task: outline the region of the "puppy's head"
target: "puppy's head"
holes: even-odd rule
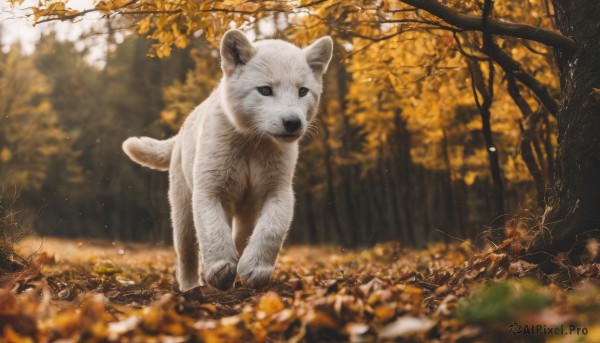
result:
[[[227,117],[239,132],[251,134],[267,135],[280,142],[293,142],[300,138],[306,131],[308,123],[315,117],[322,89],[322,76],[325,72],[332,57],[333,44],[330,37],[320,38],[304,49],[287,42],[279,40],[262,40],[253,45],[240,30],[231,30],[225,34],[221,43],[221,63],[224,74],[222,95]]]

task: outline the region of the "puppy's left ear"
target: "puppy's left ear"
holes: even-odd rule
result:
[[[303,49],[304,54],[309,65],[315,74],[319,75],[319,76],[325,73],[330,62],[332,57],[333,47],[333,42],[330,36],[326,36],[317,40],[307,47]]]
[[[221,66],[225,75],[230,76],[236,67],[237,66],[246,64],[256,53],[256,49],[244,34],[244,33],[238,30],[230,30],[223,37],[220,48],[221,60]]]

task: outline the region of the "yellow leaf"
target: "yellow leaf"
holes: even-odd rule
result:
[[[138,34],[143,35],[144,35],[147,33],[148,33],[151,23],[151,17],[149,16],[142,18],[137,24],[138,26]]]
[[[464,178],[464,180],[465,184],[470,185],[472,185],[475,181],[477,177],[477,174],[474,172],[468,171]]]
[[[285,306],[278,294],[275,292],[270,291],[262,297],[258,306],[260,310],[264,311],[267,315],[271,315],[280,311],[284,309]]]
[[[393,318],[395,314],[395,310],[389,306],[385,305],[380,305],[375,308],[375,316],[379,321],[380,322],[386,322],[392,318]]]
[[[10,150],[6,147],[4,147],[0,152],[0,161],[5,162],[7,162],[11,160],[12,158],[12,154]]]

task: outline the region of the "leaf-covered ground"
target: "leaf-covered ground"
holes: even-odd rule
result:
[[[599,265],[591,262],[577,267],[567,266],[550,275],[543,275],[537,267],[519,259],[519,245],[509,240],[500,246],[480,251],[467,244],[433,244],[422,250],[412,250],[390,243],[363,250],[349,251],[333,247],[287,247],[279,257],[273,283],[267,289],[258,291],[237,286],[225,293],[202,288],[179,294],[173,287],[174,255],[171,247],[151,245],[69,240],[28,238],[19,243],[22,254],[33,253],[32,268],[17,274],[0,278],[0,342],[263,342],[285,341],[294,342],[346,341],[359,342],[384,341],[573,341],[600,342],[600,316]]]

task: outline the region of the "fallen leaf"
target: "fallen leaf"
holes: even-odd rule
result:
[[[391,339],[401,337],[407,337],[428,332],[430,330],[435,326],[435,322],[429,319],[407,316],[396,319],[397,320],[387,325],[380,330],[378,337],[380,339]]]
[[[272,315],[286,308],[281,299],[277,293],[270,291],[263,296],[260,301],[258,308],[263,311],[268,315]]]

